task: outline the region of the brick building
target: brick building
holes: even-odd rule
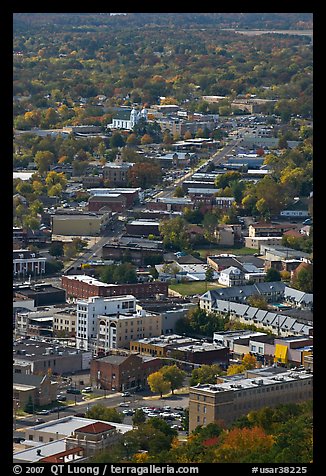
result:
[[[116,244],[106,243],[102,248],[102,255],[103,259],[110,259],[115,261],[119,261],[128,257],[128,261],[140,266],[148,265],[151,259],[157,258],[159,260],[163,261],[163,250],[158,249],[139,246],[129,246],[121,244]]]
[[[113,193],[103,196],[93,196],[89,198],[88,205],[88,210],[91,212],[97,212],[104,207],[106,207],[114,212],[122,212],[126,209],[127,199],[123,194],[119,193]]]
[[[160,369],[163,364],[160,359],[151,357],[144,357],[134,354],[127,355],[111,355],[91,360],[91,366],[90,377],[92,386],[109,390],[123,391],[147,386],[147,376]]]
[[[144,283],[128,284],[121,284],[117,285],[104,283],[86,275],[72,275],[70,276],[62,276],[61,281],[62,286],[66,293],[68,299],[83,298],[88,298],[94,296],[99,296],[103,297],[116,296],[131,294],[137,298],[146,298],[150,297],[154,298],[158,294],[168,295],[168,284],[158,281]]]

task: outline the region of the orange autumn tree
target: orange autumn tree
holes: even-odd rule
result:
[[[229,376],[245,372],[243,371],[248,370],[256,368],[257,362],[257,360],[255,356],[249,353],[244,355],[240,364],[233,364],[228,367],[227,374]]]
[[[215,451],[214,462],[223,463],[232,463],[255,462],[259,456],[269,451],[274,443],[274,439],[271,435],[267,435],[263,429],[259,427],[254,427],[252,428],[235,428],[229,431],[224,432],[221,436],[221,445]]]

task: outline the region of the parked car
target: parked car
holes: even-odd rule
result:
[[[45,423],[45,420],[41,418],[37,418],[35,421],[35,422],[36,425],[40,424]]]
[[[68,398],[64,395],[57,395],[57,401],[62,402],[66,401],[67,399]]]
[[[122,402],[117,406],[122,407],[129,407],[129,403],[125,402]]]
[[[24,441],[26,439],[23,437],[13,437],[13,442],[16,443],[20,443]]]
[[[122,395],[124,397],[130,397],[131,396],[130,392],[123,392]]]
[[[67,388],[66,392],[70,394],[81,394],[81,390],[76,388],[70,387],[71,388]]]
[[[84,393],[89,393],[93,392],[93,388],[91,387],[83,387],[85,388],[81,391]]]
[[[50,410],[42,409],[44,410],[37,411],[36,414],[39,415],[48,415],[50,414]]]
[[[173,429],[176,429],[180,431],[183,430],[183,427],[179,425],[175,424],[171,425],[172,430]]]

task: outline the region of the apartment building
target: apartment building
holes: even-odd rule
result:
[[[95,355],[107,353],[110,349],[121,348],[129,348],[130,341],[134,339],[160,335],[162,331],[162,319],[160,315],[145,311],[136,305],[137,299],[132,295],[124,295],[110,298],[92,297],[87,300],[77,300],[77,322],[76,345],[77,349],[91,350]]]
[[[298,403],[313,398],[313,374],[308,370],[297,371],[280,369],[279,367],[268,367],[270,368],[247,371],[246,375],[240,374],[230,377],[220,378],[216,384],[199,384],[190,388],[189,397],[189,432],[193,432],[198,425],[206,426],[210,423],[223,422],[228,425],[241,416],[267,406],[274,406],[286,403]]]
[[[54,335],[62,336],[75,337],[76,333],[77,315],[76,310],[72,309],[65,309],[53,315],[53,331]]]
[[[119,313],[132,312],[136,312],[136,298],[132,295],[124,295],[120,296],[107,298],[98,296],[89,297],[88,299],[78,299],[76,303],[77,307],[77,318],[76,341],[76,347],[79,349],[89,349],[91,340],[96,340],[97,336],[97,317],[100,315],[104,316],[107,315],[115,316]]]
[[[111,349],[122,348],[128,348],[131,341],[142,338],[157,336],[161,335],[162,331],[162,316],[139,309],[135,313],[131,314],[122,314],[118,313],[113,316],[100,315],[97,319],[98,323],[96,350],[97,354],[102,354],[107,352]]]

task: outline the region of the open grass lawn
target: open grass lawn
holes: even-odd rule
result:
[[[220,285],[217,281],[215,282],[208,282],[208,283],[200,281],[201,282],[195,282],[181,283],[170,285],[169,284],[169,288],[179,293],[183,296],[190,296],[196,294],[203,294],[208,290],[220,287],[225,287]]]
[[[197,249],[196,251],[200,253],[201,258],[205,258],[209,255],[227,254],[242,255],[252,255],[259,252],[259,250],[257,249],[249,248],[245,247],[237,248],[224,248],[220,247],[216,248],[212,247],[213,248],[205,248]]]

